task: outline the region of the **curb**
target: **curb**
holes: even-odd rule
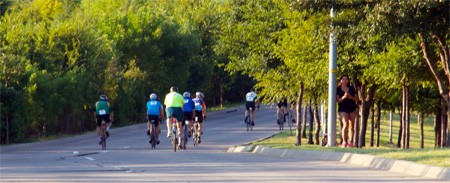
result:
[[[335,161],[357,165],[377,170],[387,171],[421,177],[441,180],[450,181],[450,168],[428,165],[412,162],[380,157],[372,155],[362,154],[347,153],[327,151],[298,150],[286,149],[277,149],[261,146],[235,146],[229,148],[227,152],[237,153],[248,152],[260,155],[272,157],[296,159],[307,161]]]

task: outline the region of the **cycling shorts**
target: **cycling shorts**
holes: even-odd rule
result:
[[[167,116],[167,118],[171,117],[175,117],[176,118],[178,122],[183,122],[184,118],[184,114],[181,107],[169,107],[165,109]]]
[[[287,100],[283,100],[278,102],[277,103],[278,108],[281,108],[283,106],[287,108]]]
[[[102,122],[102,120],[103,120],[108,123],[111,122],[110,117],[110,115],[108,114],[104,114],[106,115],[96,115],[97,121],[97,127],[100,127]]]
[[[188,120],[191,121],[193,118],[193,112],[184,112],[184,120]]]
[[[248,111],[251,107],[253,112],[255,109],[255,102],[246,102],[246,108]]]
[[[157,123],[158,126],[160,122],[159,116],[153,115],[147,115],[147,120],[149,121],[154,120],[154,123]]]
[[[202,111],[195,110],[195,115],[196,117],[195,116],[196,119],[194,120],[200,123],[204,122],[203,121],[203,116]]]

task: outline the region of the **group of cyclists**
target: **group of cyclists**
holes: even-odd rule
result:
[[[150,136],[152,132],[152,126],[155,125],[156,135],[156,144],[160,144],[159,135],[160,135],[162,122],[167,114],[166,122],[167,128],[167,137],[171,139],[171,134],[172,122],[176,121],[178,130],[178,147],[181,148],[183,133],[183,126],[185,126],[185,121],[189,121],[187,128],[188,134],[189,137],[193,136],[192,132],[195,118],[199,125],[198,134],[199,139],[198,143],[201,143],[201,139],[204,118],[206,118],[206,108],[204,98],[204,94],[201,92],[195,92],[195,98],[191,98],[190,92],[185,92],[181,95],[177,87],[173,86],[165,97],[164,106],[163,105],[158,97],[155,93],[150,94],[149,99],[146,104],[146,109],[147,113],[146,117],[147,121],[147,130],[146,134]],[[106,132],[108,138],[111,125],[111,119],[113,119],[113,115],[110,104],[107,100],[107,95],[101,95],[100,100],[95,103],[95,111],[94,113],[97,120],[97,133],[99,137],[99,145],[101,140],[101,130],[100,132],[101,123],[103,120],[107,123]],[[246,99],[245,123],[250,123],[253,127],[255,124],[255,110],[260,104],[259,97],[253,88],[246,94],[245,100]],[[282,116],[285,118],[288,112],[287,100],[284,97],[281,101],[277,101],[277,124],[281,124],[281,111],[284,115]],[[252,112],[252,116],[251,121],[246,121],[250,112]]]
[[[164,104],[166,108],[164,112],[164,107],[157,95],[153,93],[149,95],[150,100],[146,102],[147,120],[147,135],[151,134],[152,126],[155,125],[156,137],[156,144],[160,143],[159,137],[160,133],[160,128],[166,113],[167,116],[166,123],[168,131],[167,137],[171,139],[171,130],[172,126],[171,124],[175,119],[178,130],[178,147],[181,148],[183,132],[183,126],[185,126],[185,121],[189,121],[188,132],[189,137],[191,137],[191,130],[193,126],[193,119],[197,119],[199,125],[198,134],[199,139],[198,143],[201,143],[202,127],[203,127],[202,123],[206,117],[206,107],[204,99],[204,94],[201,92],[196,92],[195,98],[191,98],[190,92],[184,92],[183,95],[180,94],[177,87],[174,86],[170,88],[170,92],[165,97]],[[95,110],[94,114],[97,120],[97,133],[99,137],[99,144],[101,144],[101,130],[100,130],[102,121],[105,121],[107,125],[106,132],[108,138],[109,136],[109,130],[111,126],[111,119],[113,119],[113,115],[110,104],[107,100],[106,95],[101,95],[100,100],[95,103]],[[151,143],[150,139],[149,143]]]

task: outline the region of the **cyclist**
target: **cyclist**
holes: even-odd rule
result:
[[[150,135],[152,132],[152,124],[151,120],[153,120],[155,121],[156,139],[156,144],[158,144],[160,143],[159,139],[160,129],[160,120],[164,118],[164,112],[163,107],[159,100],[158,99],[156,94],[154,93],[153,92],[150,96],[150,100],[147,102],[146,106],[147,110],[147,114],[148,128],[147,135]],[[148,142],[151,143],[151,140]]]
[[[280,112],[283,111],[283,118],[285,123],[286,120],[286,116],[288,112],[288,108],[287,99],[283,97],[280,101],[277,102],[277,124],[280,124],[281,123],[280,116],[281,115]]]
[[[174,117],[177,122],[178,133],[179,141],[178,147],[181,148],[181,141],[183,133],[182,123],[184,118],[183,110],[184,100],[181,94],[178,93],[178,88],[174,86],[173,85],[170,89],[170,93],[166,95],[164,103],[166,106],[167,121],[166,122],[168,131],[167,136],[167,137],[171,138],[171,122],[172,124]]]
[[[184,121],[188,120],[189,121],[188,132],[188,137],[191,137],[191,130],[189,129],[192,129],[193,123],[194,109],[195,105],[193,101],[190,97],[190,92],[184,92],[183,95],[184,100],[184,104],[183,108],[184,116],[183,127],[184,125]]]
[[[113,117],[113,116],[110,103],[107,100],[107,96],[105,95],[101,95],[100,98],[100,100],[96,102],[94,106],[95,110],[94,114],[97,120],[97,133],[99,137],[99,143],[101,146],[101,124],[103,120],[107,123],[106,132],[107,137],[109,137],[109,130],[111,126],[112,125],[111,120]]]
[[[251,88],[250,93],[249,91],[246,95],[246,108],[245,117],[244,121],[245,121],[247,116],[250,111],[250,106],[252,109],[252,114],[251,125],[253,126],[255,125],[254,121],[255,117],[255,102],[257,101],[258,97],[259,96],[255,93],[255,89],[253,88]],[[259,102],[258,100],[258,104],[259,106]]]
[[[197,117],[199,125],[199,130],[197,135],[199,136],[199,140],[198,143],[201,143],[201,138],[200,138],[203,133],[202,132],[202,124],[205,117],[206,119],[206,109],[204,100],[204,96],[202,92],[196,92],[196,98],[193,99],[193,100],[195,104],[195,109],[194,118]]]

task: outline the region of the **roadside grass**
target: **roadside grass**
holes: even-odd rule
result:
[[[389,144],[389,116],[382,116],[380,134],[380,143],[379,147],[376,147],[376,129],[374,129],[374,147],[370,147],[371,120],[368,121],[368,128],[366,134],[366,144],[364,148],[351,148],[329,147],[325,147],[318,145],[307,144],[308,138],[303,138],[302,138],[300,146],[295,146],[296,140],[294,129],[292,137],[288,131],[277,134],[273,137],[262,141],[251,143],[254,145],[261,145],[272,148],[293,149],[330,151],[356,153],[363,154],[370,154],[382,157],[397,159],[444,167],[450,167],[450,148],[434,148],[434,122],[433,117],[425,117],[424,130],[424,149],[420,149],[420,126],[417,122],[417,117],[411,114],[410,135],[410,149],[405,149],[397,148],[398,135],[399,129],[399,114],[393,115],[392,140],[393,144]],[[306,132],[306,136],[308,137],[309,133],[309,128],[307,125]],[[336,140],[339,142],[340,134],[338,131]],[[319,140],[323,140],[321,136]],[[337,127],[339,130],[339,125]]]

